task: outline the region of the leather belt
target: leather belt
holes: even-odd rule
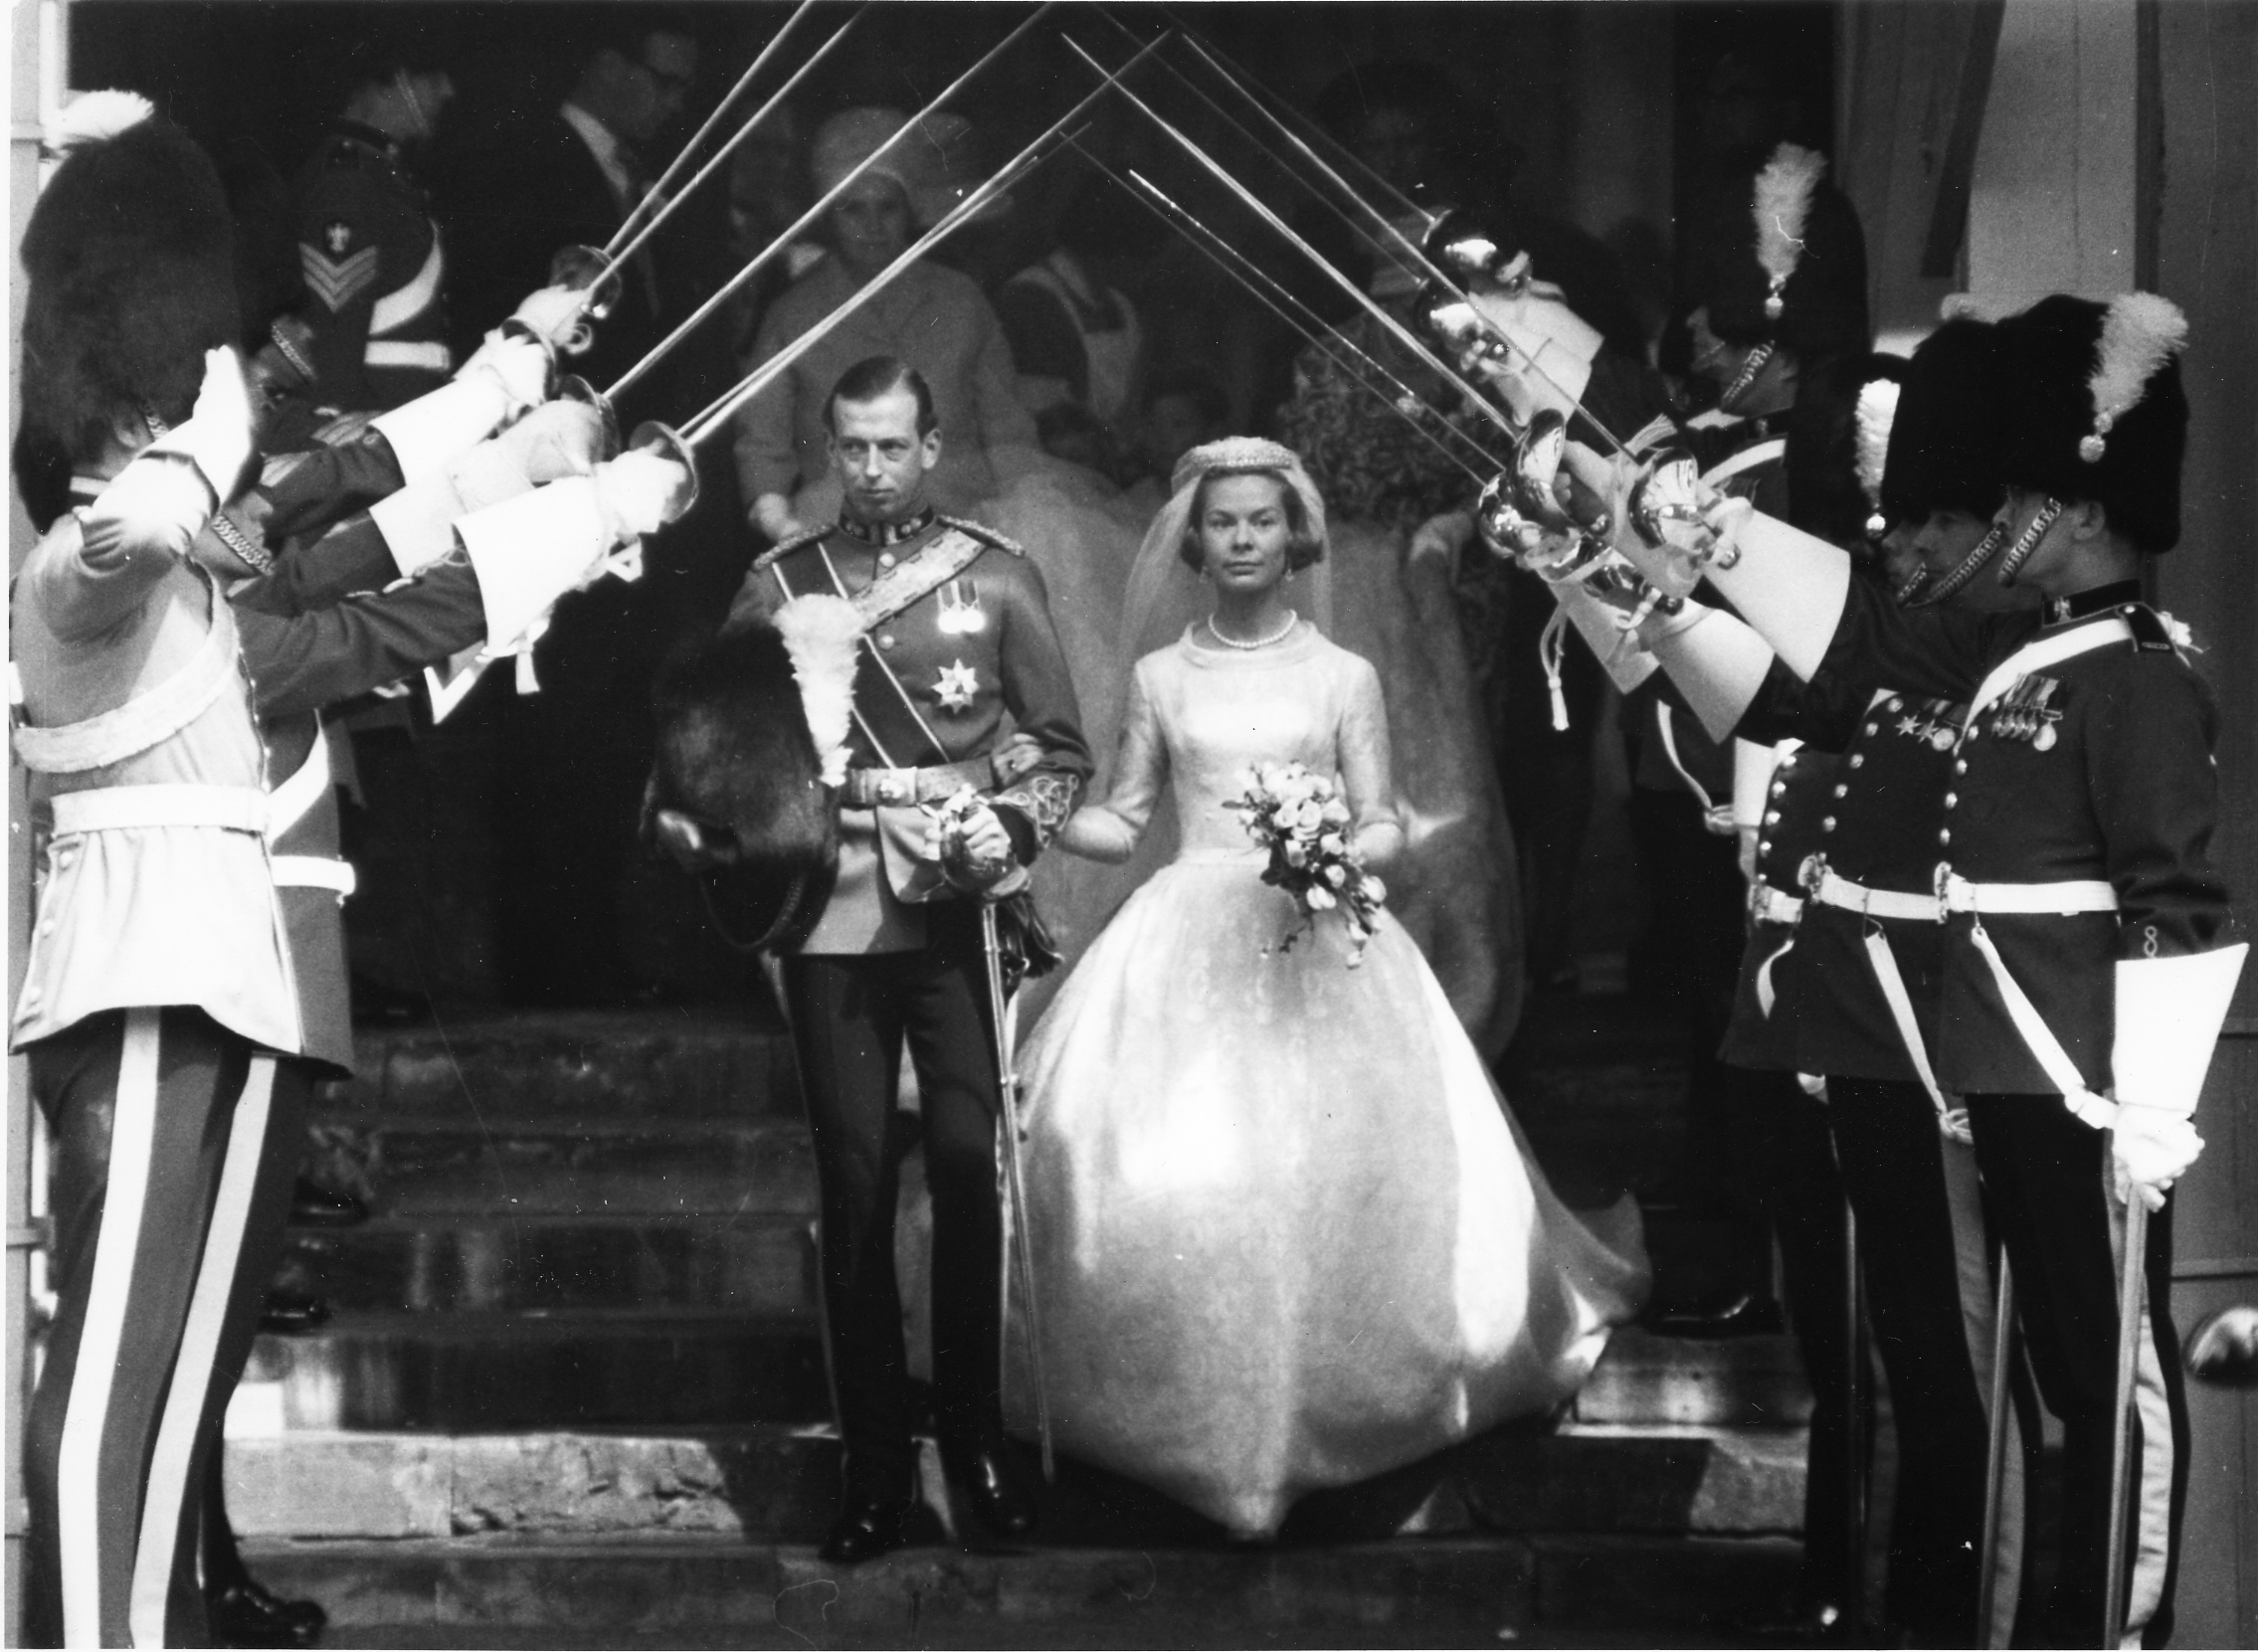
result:
[[[1792,926],[1799,922],[1805,904],[1802,898],[1788,894],[1768,884],[1760,883],[1752,887],[1749,898],[1749,911],[1753,921]]]
[[[849,768],[839,799],[844,806],[857,808],[904,807],[944,801],[969,785],[978,791],[994,785],[994,769],[988,758],[982,757],[951,764],[917,768]]]
[[[1963,878],[1941,863],[1937,870],[1937,897],[1946,911],[1984,914],[2068,915],[2116,911],[2120,906],[2113,884],[2103,880],[2064,880],[2042,883],[1976,883]]]
[[[1821,904],[1877,918],[1941,922],[1945,911],[1937,895],[1871,888],[1843,878],[1826,868],[1823,861],[1815,856],[1805,862],[1802,877],[1810,897]]]

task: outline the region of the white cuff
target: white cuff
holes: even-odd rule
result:
[[[466,372],[450,383],[371,421],[371,426],[386,438],[406,483],[413,484],[439,474],[448,462],[492,434],[511,411],[509,397],[500,379],[488,372]]]
[[[1745,512],[1731,535],[1734,549],[1723,547],[1703,572],[1797,676],[1808,681],[1822,661],[1840,622],[1852,573],[1848,553],[1762,512]]]
[[[1700,623],[1676,627],[1652,639],[1649,645],[1712,740],[1728,739],[1762,688],[1775,654],[1764,638],[1730,614],[1702,607]],[[1698,606],[1688,603],[1688,613]]]
[[[479,578],[489,651],[505,651],[565,594],[581,585],[613,546],[591,477],[561,479],[460,519],[454,527]]]
[[[2116,967],[2116,1028],[2112,1056],[2114,1092],[2120,1104],[2148,1107],[2185,1118],[2193,1113],[2225,1015],[2249,951],[2247,942],[2200,954],[2120,961]]]
[[[409,578],[452,552],[456,547],[455,522],[468,512],[446,474],[440,474],[400,489],[371,505],[369,513],[402,575]]]
[[[195,460],[185,453],[144,451],[120,470],[82,512],[90,522],[114,522],[129,541],[149,543],[168,538],[185,549],[219,507],[213,489]]]

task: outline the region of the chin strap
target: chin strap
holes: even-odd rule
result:
[[[1996,553],[2005,536],[2005,526],[1995,522],[1960,564],[1932,585],[1927,568],[1920,568],[1895,594],[1898,604],[1907,607],[1931,607],[1941,604],[1967,585]]]
[[[2003,587],[2012,587],[2021,569],[2065,507],[2060,501],[2049,496],[2007,553],[1998,570],[1998,582]]]

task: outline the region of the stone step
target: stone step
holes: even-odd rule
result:
[[[773,1209],[792,1202],[779,1196],[768,1210],[740,1215],[474,1218],[438,1222],[382,1217],[356,1228],[322,1236],[299,1251],[302,1282],[336,1309],[357,1313],[530,1313],[623,1311],[802,1315],[815,1312],[811,1213]]]
[[[342,1122],[398,1115],[453,1119],[500,1134],[520,1120],[537,1119],[548,1125],[599,1124],[657,1116],[740,1120],[758,1113],[798,1113],[798,1089],[788,1039],[773,1010],[755,1001],[734,1014],[714,1010],[507,1011],[441,1020],[411,1028],[362,1029],[356,1036],[356,1077],[326,1092],[316,1110],[317,1122]]]
[[[812,1314],[749,1314],[646,1307],[601,1312],[346,1312],[308,1336],[260,1338],[239,1399],[257,1429],[418,1430],[735,1426],[753,1422],[798,1424],[825,1421],[832,1413],[817,1321]],[[1781,1335],[1710,1341],[1662,1337],[1627,1327],[1617,1332],[1572,1408],[1578,1423],[1621,1427],[1797,1427],[1808,1421],[1811,1399],[1792,1341]]]
[[[831,1406],[822,1348],[813,1320],[674,1310],[526,1313],[340,1313],[321,1330],[298,1337],[261,1336],[236,1398],[256,1429],[489,1430],[624,1426],[660,1428],[828,1420]]]
[[[483,1534],[547,1538],[721,1534],[761,1543],[818,1543],[835,1511],[839,1449],[828,1425],[704,1430],[480,1434],[297,1432],[261,1437],[232,1433],[225,1459],[235,1523],[244,1536],[300,1540],[419,1539]],[[1313,1495],[1294,1510],[1287,1541],[1373,1541],[1411,1532],[1431,1536],[1478,1532],[1742,1536],[1791,1533],[1801,1526],[1804,1444],[1800,1430],[1641,1430],[1572,1427],[1554,1433],[1509,1425],[1465,1446],[1360,1486]],[[1195,1547],[1223,1541],[1221,1529],[1153,1491],[1066,1459],[1054,1484],[1042,1485],[1025,1451],[1026,1482],[1040,1500],[1045,1547]],[[936,1466],[926,1477],[936,1507],[947,1501]]]
[[[1356,1546],[988,1552],[917,1546],[848,1570],[826,1565],[806,1547],[753,1545],[727,1536],[591,1542],[499,1538],[378,1543],[246,1543],[247,1560],[268,1587],[323,1601],[335,1644],[388,1645],[1084,1646],[1464,1646],[1598,1644],[1691,1645],[1786,1644],[1800,1546],[1784,1539],[1434,1538]]]
[[[523,1119],[490,1129],[457,1117],[387,1115],[374,1123],[317,1117],[321,1182],[357,1193],[377,1214],[403,1217],[682,1214],[780,1210],[813,1213],[816,1180],[809,1133],[802,1120],[771,1115],[730,1121],[654,1116],[599,1120]]]

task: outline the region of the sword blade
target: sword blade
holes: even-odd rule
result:
[[[1077,142],[1076,146],[1102,173],[1124,187],[1139,191],[1153,211],[1258,301],[1368,393],[1406,423],[1479,486],[1489,476],[1444,443],[1421,419],[1402,407],[1402,399],[1417,400],[1416,393],[1377,359],[1336,329],[1327,328],[1307,306],[1213,230],[1132,167],[1126,179]],[[1482,463],[1493,468],[1499,461],[1484,452],[1474,440],[1447,423],[1441,427],[1457,437]]]
[[[1114,72],[1104,74],[1103,82],[1027,144],[1004,168],[970,195],[894,261],[805,334],[770,359],[681,428],[684,439],[694,445],[706,440],[740,407],[770,383],[819,340],[845,321],[858,306],[1003,190],[1049,157],[1039,152],[1162,42],[1156,39]]]
[[[1517,434],[1514,425],[1491,401],[1438,356],[1357,283],[1339,271],[1301,236],[1198,143],[1123,84],[1116,89],[1133,105],[1271,229],[1311,261],[1313,265],[1424,364],[1468,398],[1485,417],[1511,437]],[[1104,74],[1102,67],[1071,37],[1063,37],[1065,44],[1094,70]]]
[[[845,191],[992,62],[1024,36],[1056,0],[1047,0],[925,104],[895,136],[857,164],[808,208],[606,392],[608,397],[622,394],[748,283],[827,211]]]
[[[641,201],[639,200],[602,251],[616,261],[625,255],[619,250],[622,240],[629,236],[649,208],[667,199],[666,191],[690,157],[718,123],[725,111],[744,92],[814,5],[815,0],[802,0],[800,5],[759,53],[727,94],[715,106]],[[765,107],[747,123],[754,124],[768,111]]]
[[[1493,324],[1475,304],[1463,284],[1426,255],[1424,249],[1405,234],[1399,224],[1374,206],[1245,85],[1224,69],[1198,40],[1187,35],[1184,42],[1233,91],[1372,222],[1374,229],[1359,231],[1378,252],[1393,258],[1410,258],[1418,270],[1470,309],[1487,333],[1505,344],[1522,361],[1523,369],[1544,380],[1619,455],[1628,455],[1624,444],[1561,385],[1522,345]],[[1193,92],[1274,160],[1278,157],[1163,57],[1161,61]],[[1354,218],[1312,186],[1312,192],[1357,229]],[[1405,216],[1423,212],[1399,193]]]

